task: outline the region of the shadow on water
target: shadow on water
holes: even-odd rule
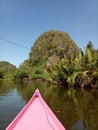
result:
[[[87,130],[85,125],[83,121],[82,120],[78,120],[70,129],[71,130]]]
[[[46,82],[41,81],[41,82],[34,81],[30,81],[30,82],[23,83],[23,82],[14,83],[10,82],[0,82],[0,126],[0,130],[2,130],[6,128],[6,127],[9,123],[17,114],[29,100],[32,96],[34,92],[36,89],[37,88],[40,90],[41,94],[49,106],[53,111],[62,123],[67,129],[68,130],[97,130],[98,128],[98,91],[84,90],[70,88],[70,89],[59,88],[53,85]]]

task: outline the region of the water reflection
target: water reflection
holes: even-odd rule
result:
[[[81,120],[78,121],[72,126],[70,130],[87,130],[85,125],[83,121]]]
[[[0,130],[5,130],[5,129],[7,126],[14,118],[23,107],[25,104],[25,102],[21,100],[21,98],[17,92],[16,87],[15,89],[16,85],[14,83],[10,82],[3,83],[2,81],[2,87],[0,83]]]
[[[5,82],[1,80],[0,81],[0,98],[2,95],[6,95],[6,93],[7,93],[12,89],[13,89],[14,86],[15,88],[15,83],[11,82],[12,81],[7,81]]]
[[[4,82],[0,83],[0,114],[0,118],[3,117],[0,120],[1,125],[0,125],[0,129],[2,128],[2,130],[3,130],[4,127],[2,127],[1,126],[6,126],[22,108],[28,101],[32,96],[36,88],[40,88],[39,89],[43,97],[49,106],[51,108],[62,123],[67,129],[68,130],[97,130],[98,128],[98,91],[79,90],[71,88],[66,90],[62,88],[58,88],[50,84],[45,82],[41,82],[31,81],[32,82],[24,83],[8,83]],[[3,113],[7,112],[6,113],[6,114]]]

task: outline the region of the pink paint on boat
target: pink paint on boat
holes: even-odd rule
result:
[[[57,118],[49,107],[44,100],[41,95],[38,89],[37,89],[34,94],[32,98],[30,100],[26,105],[16,117],[6,129],[7,130],[65,130],[65,129],[61,123]]]

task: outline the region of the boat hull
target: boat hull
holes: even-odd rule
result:
[[[30,100],[26,105],[16,117],[6,129],[7,130],[65,130],[65,129],[61,123],[57,118],[49,107],[44,100],[41,95],[38,89],[37,89],[34,94],[32,98]]]

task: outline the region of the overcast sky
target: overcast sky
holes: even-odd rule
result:
[[[43,33],[47,31],[52,29],[67,32],[74,41],[75,41],[79,48],[82,48],[88,44],[88,41],[92,41],[96,50],[98,47],[98,0],[0,0],[0,61],[7,61],[17,66],[18,67],[22,62],[28,58],[30,50],[37,38]],[[15,43],[12,43],[7,41],[11,41]],[[8,40],[3,40],[6,39]]]

